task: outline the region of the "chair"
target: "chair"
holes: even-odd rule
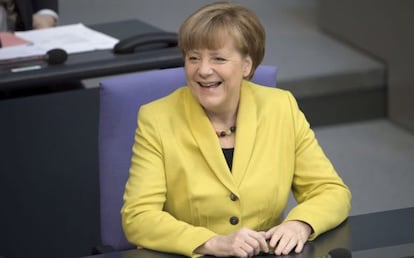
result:
[[[126,181],[128,176],[137,119],[137,112],[140,106],[161,97],[165,96],[186,83],[184,68],[180,67],[158,70],[154,70],[119,76],[104,80],[100,84],[99,145],[99,168],[101,241],[103,251],[122,250],[134,248],[126,239],[122,229],[120,212],[122,204],[122,198]],[[252,81],[262,85],[276,87],[277,67],[261,65],[258,68]]]

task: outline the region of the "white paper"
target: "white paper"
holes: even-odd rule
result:
[[[18,36],[31,42],[33,44],[21,46],[9,47],[0,49],[0,60],[40,55],[44,55],[48,51],[55,48],[60,48],[65,50],[68,54],[77,53],[96,50],[109,49],[113,48],[118,41],[117,39],[102,33],[91,29],[80,23],[78,24],[74,24],[38,30],[33,30],[14,33]]]
[[[34,46],[36,45],[18,45],[20,46],[15,46],[11,47],[3,48],[0,49],[0,64],[2,64],[1,60],[2,61],[12,60],[20,58],[30,57],[35,56],[41,56],[43,55],[48,51],[44,49],[45,48]]]

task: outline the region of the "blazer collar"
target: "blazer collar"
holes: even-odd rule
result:
[[[192,133],[196,141],[203,156],[219,180],[231,191],[236,194],[238,193],[237,187],[240,185],[246,173],[249,161],[253,150],[256,134],[256,125],[257,121],[256,116],[256,104],[251,90],[251,86],[249,82],[243,80],[241,91],[238,115],[236,124],[237,128],[235,143],[235,150],[233,159],[232,174],[230,172],[221,149],[220,143],[212,125],[201,106],[192,95],[189,89],[184,94],[184,103],[186,116]]]
[[[239,108],[237,118],[237,129],[235,143],[235,150],[233,160],[233,175],[236,182],[238,186],[242,183],[244,176],[246,175],[252,153],[255,146],[254,146],[256,139],[257,117],[257,108],[252,91],[251,87],[251,83],[247,81],[243,81],[241,92]]]

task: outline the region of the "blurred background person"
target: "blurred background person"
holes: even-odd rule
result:
[[[0,0],[0,31],[20,31],[53,27],[57,25],[58,17],[58,0]]]

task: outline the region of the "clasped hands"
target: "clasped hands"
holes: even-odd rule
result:
[[[273,253],[276,255],[288,255],[293,249],[297,253],[302,252],[304,246],[313,229],[308,224],[301,221],[287,221],[266,231],[255,231],[247,228],[243,228],[229,235],[219,235],[210,239],[195,250],[196,253],[213,255],[219,257],[226,257],[230,256],[239,257],[250,257],[264,253]]]

